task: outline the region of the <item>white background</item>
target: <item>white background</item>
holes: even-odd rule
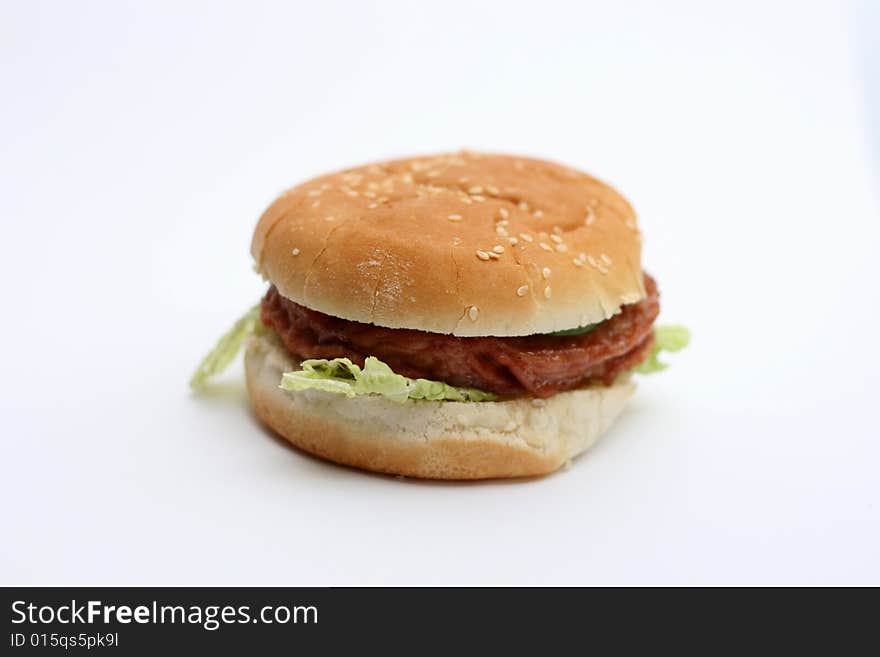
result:
[[[4,2],[0,11],[0,194],[3,368],[0,384],[2,418],[0,584],[327,584],[880,583],[880,432],[878,428],[878,172],[880,168],[880,10],[869,2],[421,3]],[[645,266],[661,282],[664,320],[690,326],[694,341],[666,373],[644,380],[634,401],[601,444],[560,474],[529,482],[468,484],[426,483],[360,473],[312,459],[273,437],[250,414],[238,364],[202,398],[189,396],[186,380],[202,353],[265,289],[249,263],[249,237],[259,213],[282,188],[321,172],[383,157],[457,149],[463,147],[538,155],[586,169],[612,182],[635,203],[645,235]]]

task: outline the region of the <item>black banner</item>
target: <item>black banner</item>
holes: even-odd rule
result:
[[[443,646],[457,652],[472,646],[478,637],[495,647],[514,644],[521,647],[530,637],[545,647],[556,644],[566,634],[587,630],[593,633],[620,624],[623,607],[616,607],[606,592],[538,589],[385,589],[256,588],[10,588],[4,589],[5,655],[81,653],[156,654],[160,651],[241,651],[241,655],[261,651],[306,649],[320,654],[358,647],[364,650],[412,651]],[[628,642],[625,633],[618,638],[619,645]]]
[[[655,648],[679,648],[686,644],[756,647],[753,637],[759,634],[761,647],[791,648],[792,640],[809,638],[813,647],[821,646],[824,634],[839,649],[873,625],[873,605],[847,617],[847,632],[831,634],[831,611],[842,606],[817,603],[804,613],[805,592],[732,591],[719,596],[717,591],[578,589],[449,589],[188,588],[38,588],[3,588],[5,629],[2,653],[11,655],[79,653],[153,655],[163,652],[204,654],[208,651],[260,654],[305,650],[307,654],[331,654],[351,649],[397,653],[439,649],[468,654],[478,645],[494,650],[511,647],[543,654],[578,646],[586,652],[610,644],[614,652],[644,649],[646,640]]]

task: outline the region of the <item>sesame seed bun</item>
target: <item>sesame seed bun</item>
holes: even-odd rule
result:
[[[420,401],[398,403],[379,396],[348,397],[324,391],[302,391],[291,394],[278,387],[282,372],[295,368],[290,356],[273,332],[250,338],[245,358],[247,388],[255,412],[263,422],[297,447],[331,461],[377,472],[432,479],[477,479],[533,476],[551,473],[593,445],[619,414],[636,385],[624,379],[609,387],[598,387],[560,393],[546,400],[528,399],[475,403]]]
[[[645,295],[640,260],[640,238],[633,209],[616,190],[589,175],[549,162],[526,158],[466,152],[377,163],[315,178],[283,193],[260,218],[251,244],[258,271],[290,300],[331,316],[393,328],[407,328],[463,336],[514,336],[557,331],[599,322],[617,313],[622,305],[639,301]]]

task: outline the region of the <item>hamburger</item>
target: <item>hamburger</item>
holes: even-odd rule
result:
[[[641,237],[632,207],[617,191],[594,177],[559,164],[522,157],[462,152],[373,163],[312,179],[282,193],[259,218],[250,248],[256,268],[270,285],[261,302],[236,323],[200,365],[190,383],[197,390],[229,363],[244,343],[247,390],[255,412],[266,425],[299,448],[324,459],[372,471],[422,478],[469,479],[534,476],[550,473],[593,445],[614,421],[635,389],[634,373],[663,369],[657,353],[684,347],[688,333],[681,327],[655,327],[659,306],[658,286],[641,268]]]

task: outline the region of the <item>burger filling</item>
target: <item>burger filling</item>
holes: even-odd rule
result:
[[[614,317],[586,329],[519,337],[460,337],[407,329],[394,329],[341,319],[309,309],[285,298],[272,286],[262,300],[260,311],[261,323],[276,332],[295,359],[303,361],[345,359],[348,364],[344,367],[347,376],[359,375],[363,366],[376,367],[377,360],[396,374],[416,380],[481,391],[499,396],[530,396],[542,398],[595,383],[610,385],[617,376],[653,357],[654,333],[652,326],[659,312],[658,290],[654,279],[645,275],[646,297],[638,303],[627,305]]]

